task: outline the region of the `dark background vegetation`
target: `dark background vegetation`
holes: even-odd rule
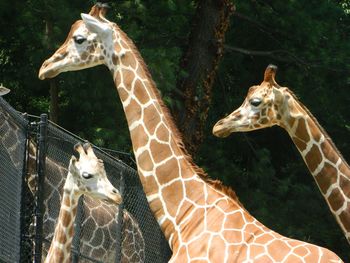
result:
[[[280,85],[289,87],[311,111],[327,131],[346,159],[350,161],[350,98],[350,2],[346,0],[287,0],[235,0],[236,12],[230,17],[230,26],[226,34],[224,54],[215,79],[208,116],[205,121],[203,142],[195,156],[196,162],[206,170],[212,178],[218,178],[235,190],[248,211],[267,226],[286,236],[304,240],[329,248],[342,257],[345,262],[350,262],[349,246],[332,216],[304,163],[286,132],[277,127],[243,134],[234,134],[224,140],[212,137],[211,130],[216,121],[240,105],[250,85],[261,83],[264,70],[270,62],[279,66],[277,80]],[[37,77],[39,67],[65,39],[72,23],[79,18],[80,13],[89,11],[94,1],[48,0],[16,0],[8,1],[0,0],[0,82],[13,91],[6,98],[17,110],[34,114],[49,112],[50,98],[48,81],[40,81]],[[192,21],[199,1],[169,0],[142,0],[122,1],[114,3],[108,15],[109,19],[117,22],[121,27],[135,42],[150,69],[166,103],[174,110],[182,103],[171,95],[181,74],[180,61],[187,44]],[[131,152],[131,145],[124,115],[109,72],[105,66],[82,71],[65,73],[57,77],[54,84],[58,89],[58,124],[100,146]],[[46,25],[51,25],[51,34],[47,36]]]

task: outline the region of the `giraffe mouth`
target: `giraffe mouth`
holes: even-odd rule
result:
[[[219,120],[214,126],[212,131],[213,135],[220,138],[224,138],[229,136],[231,132],[229,127],[227,125],[227,121],[224,120],[226,119],[221,119],[223,120]]]
[[[213,131],[213,135],[220,138],[224,138],[228,137],[231,133],[232,132],[228,129],[223,127],[218,126],[214,126]]]
[[[46,60],[42,65],[39,71],[39,75],[38,76],[40,80],[42,80],[56,77],[60,72],[49,62],[51,61]]]
[[[123,200],[120,194],[118,193],[115,193],[108,195],[106,199],[105,197],[104,201],[108,202],[106,203],[110,203],[114,204],[119,205],[121,204]]]
[[[39,79],[42,80],[48,79],[56,77],[59,73],[59,72],[51,70],[52,71],[40,72],[39,75]]]

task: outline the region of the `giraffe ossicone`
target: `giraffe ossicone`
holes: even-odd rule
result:
[[[297,98],[292,91],[285,87],[281,87],[275,80],[277,66],[270,65],[265,69],[264,80],[260,85],[252,86],[249,90],[247,95],[242,105],[226,117],[218,121],[213,128],[213,134],[219,137],[225,137],[234,132],[243,132],[266,128],[274,125],[278,125],[286,130],[292,139],[305,162],[310,172],[314,178],[322,194],[337,222],[341,228],[348,242],[350,243],[350,168],[346,161],[336,147],[326,132],[311,113]]]
[[[39,73],[41,79],[53,77],[62,72],[82,69],[104,63],[111,71],[127,120],[137,164],[139,176],[151,209],[173,252],[170,262],[318,262],[342,262],[340,258],[329,250],[304,242],[287,238],[267,228],[248,213],[242,206],[232,191],[226,188],[219,182],[210,180],[202,170],[194,164],[184,147],[177,129],[141,56],[133,43],[123,31],[114,23],[110,22],[103,17],[105,11],[96,4],[88,15],[82,16],[83,20],[75,22],[65,42],[42,66]],[[107,25],[111,30],[111,34],[99,34]]]
[[[74,156],[71,157],[68,169],[68,174],[64,186],[59,215],[51,245],[45,260],[46,263],[61,263],[70,262],[71,248],[74,232],[74,223],[77,211],[78,202],[80,195],[88,195],[95,199],[104,200],[119,205],[121,202],[122,198],[119,192],[110,182],[107,177],[105,169],[102,161],[96,157],[90,144],[76,144],[75,149],[79,154],[79,160]]]

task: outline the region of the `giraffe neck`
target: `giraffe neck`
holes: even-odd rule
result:
[[[25,142],[25,134],[21,128],[21,127],[16,124],[13,120],[11,115],[3,109],[0,104],[0,130],[1,134],[0,142],[7,151],[10,158],[13,164],[17,169],[21,169],[23,162],[23,156],[19,155],[20,150]]]
[[[114,58],[108,65],[114,77],[115,84],[125,112],[140,178],[151,209],[171,247],[176,243],[175,239],[180,237],[173,237],[179,234],[179,223],[192,208],[192,204],[187,204],[185,198],[195,203],[199,200],[204,200],[206,194],[203,186],[204,182],[197,172],[201,169],[194,165],[183,146],[177,130],[169,113],[160,97],[159,93],[141,57],[130,39],[118,29],[118,33],[122,35],[123,39],[116,38],[114,46],[118,53],[124,48],[124,55]],[[192,189],[189,194],[187,189]],[[184,202],[187,206],[184,210]]]
[[[59,214],[54,234],[45,262],[46,263],[52,262],[57,263],[63,263],[70,262],[71,248],[72,241],[74,234],[74,223],[76,215],[79,196],[74,193],[73,191],[69,191],[65,188],[63,192],[62,200]],[[69,181],[69,175],[66,180]]]
[[[350,170],[349,166],[337,149],[332,140],[305,106],[295,101],[295,107],[297,114],[291,112],[286,128],[293,141],[298,149],[310,172],[313,176],[317,184],[329,206],[331,211],[336,218],[339,225],[340,225],[348,240],[350,242],[350,180]]]

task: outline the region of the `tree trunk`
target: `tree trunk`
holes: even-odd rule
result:
[[[49,117],[52,122],[57,123],[58,123],[58,112],[59,108],[58,103],[58,88],[55,79],[51,79],[49,80],[50,92],[50,110]],[[52,49],[51,39],[52,31],[52,23],[51,21],[49,18],[45,19],[46,25],[45,35],[46,37],[47,49],[50,50]]]
[[[177,89],[174,93],[175,98],[181,103],[181,108],[174,110],[174,116],[183,135],[184,142],[190,154],[195,154],[203,140],[204,126],[206,122],[212,94],[212,88],[220,60],[223,54],[224,37],[228,27],[230,17],[235,9],[233,4],[228,0],[200,0],[197,4],[196,12],[193,21],[188,43],[187,50],[185,51],[180,63],[180,70],[177,85]]]

